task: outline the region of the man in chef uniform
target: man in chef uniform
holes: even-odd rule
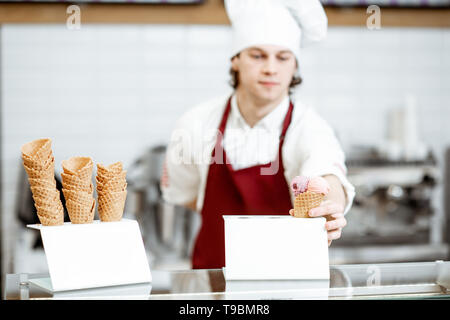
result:
[[[324,177],[330,185],[330,191],[320,206],[308,212],[311,217],[325,216],[327,220],[328,242],[339,238],[346,223],[344,216],[350,208],[354,197],[354,188],[346,178],[345,156],[332,129],[313,109],[290,96],[290,86],[301,64],[300,48],[323,39],[326,35],[327,19],[319,0],[229,0],[224,2],[232,25],[232,38],[231,67],[238,77],[234,92],[203,103],[186,112],[179,120],[169,143],[161,185],[164,201],[185,206],[201,213],[202,223],[193,249],[192,267],[196,269],[221,268],[225,265],[224,227],[223,214],[254,215],[258,214],[283,215],[292,214],[294,197],[288,183],[297,175]]]

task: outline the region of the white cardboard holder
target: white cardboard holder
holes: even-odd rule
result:
[[[239,215],[224,215],[225,227],[225,262],[224,275],[226,280],[272,280],[295,279],[301,280],[308,279],[330,279],[327,232],[325,228],[326,219],[322,217],[316,218],[297,218],[290,216],[262,215],[249,216]]]
[[[137,221],[126,219],[116,222],[101,222],[97,220],[89,224],[79,224],[65,223],[60,226],[42,226],[41,224],[27,225],[27,227],[40,230],[47,261],[51,281],[46,281],[42,279],[36,279],[36,284],[52,292],[84,289],[151,282],[152,278],[140,230]]]

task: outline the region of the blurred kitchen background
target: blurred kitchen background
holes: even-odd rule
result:
[[[220,94],[231,92],[228,54],[232,37],[222,3],[211,0],[192,6],[164,5],[137,9],[128,4],[118,9],[111,5],[81,6],[81,30],[69,30],[61,16],[67,17],[65,4],[0,4],[1,104],[1,255],[2,273],[47,272],[47,265],[38,232],[24,227],[36,219],[20,157],[20,145],[41,137],[51,137],[58,178],[61,160],[77,155],[90,156],[97,163],[109,164],[121,160],[128,171],[128,193],[125,216],[139,221],[151,266],[162,269],[189,269],[189,257],[200,221],[199,214],[163,203],[158,185],[165,148],[177,118],[194,105]],[[328,6],[329,32],[326,41],[302,51],[301,72],[304,82],[294,94],[313,106],[333,127],[346,153],[349,179],[355,184],[357,195],[341,239],[330,246],[330,264],[444,260],[449,260],[450,231],[450,186],[450,12],[448,8],[381,8],[381,29],[369,30],[366,26],[366,6],[353,8]]]

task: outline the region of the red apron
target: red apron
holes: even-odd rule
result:
[[[193,253],[192,268],[198,269],[222,268],[225,264],[225,254],[224,221],[221,215],[287,215],[292,206],[288,185],[284,176],[284,170],[282,158],[282,147],[285,135],[291,121],[293,106],[291,101],[283,123],[282,133],[280,137],[278,155],[274,161],[279,161],[277,173],[272,175],[261,175],[260,170],[265,167],[276,166],[278,165],[270,163],[246,168],[235,171],[227,160],[225,151],[222,146],[222,140],[224,136],[227,120],[231,109],[230,98],[227,103],[219,128],[220,134],[217,139],[215,147],[212,152],[212,159],[215,159],[215,151],[223,152],[223,157],[221,163],[212,162],[209,167],[203,206],[201,211],[202,219],[202,224],[197,237]]]

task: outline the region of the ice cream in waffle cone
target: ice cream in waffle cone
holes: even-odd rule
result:
[[[301,218],[310,218],[308,213],[310,209],[320,206],[320,205],[323,200],[325,196],[323,194],[306,191],[306,192],[300,194],[295,197],[294,208],[294,216]]]
[[[330,188],[327,182],[324,178],[320,177],[309,178],[304,176],[297,176],[292,180],[291,184],[291,188],[293,192],[295,197],[294,202],[294,209],[293,216],[299,218],[310,218],[309,213],[310,210],[317,207],[321,204],[325,197],[329,193]]]

